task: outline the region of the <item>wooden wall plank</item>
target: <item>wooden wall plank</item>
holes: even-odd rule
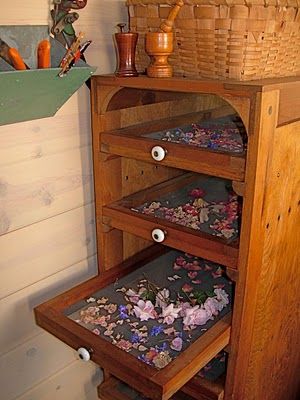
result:
[[[76,208],[93,200],[93,192],[91,148],[88,146],[83,148],[55,154],[47,157],[41,157],[28,162],[15,164],[1,168],[0,181],[0,235],[17,229],[41,220],[58,214],[70,209]]]
[[[78,364],[72,351],[48,335],[36,335],[40,330],[35,325],[31,311],[37,303],[87,278],[95,272],[95,236],[93,208],[92,173],[90,153],[91,136],[90,125],[90,92],[84,84],[63,106],[53,118],[47,118],[0,127],[0,230],[2,234],[0,238],[0,324],[1,328],[0,347],[2,352],[0,381],[1,399],[36,400],[97,400],[96,387],[100,382],[100,376],[93,365]],[[115,69],[116,58],[112,35],[116,30],[116,23],[127,22],[127,12],[124,0],[89,0],[86,8],[79,11],[80,17],[74,25],[76,32],[84,31],[86,39],[92,39],[92,44],[85,53],[88,64],[98,67],[98,73],[110,73]],[[0,25],[48,25],[50,0],[13,0],[1,6]]]
[[[48,20],[49,8],[49,0],[32,0],[25,2],[22,0],[11,0],[10,2],[5,4],[5,6],[2,6],[0,16],[0,25],[17,25],[28,24],[29,20],[31,25],[40,25],[44,24]]]
[[[67,101],[57,112],[54,117],[51,118],[55,121],[58,116],[65,115],[69,115],[70,119],[75,118],[78,122],[78,117],[76,117],[76,113],[83,114],[90,114],[90,93],[88,89],[86,84],[83,84]],[[42,125],[46,119],[41,119],[40,122]],[[68,125],[65,125],[63,129],[68,129]],[[88,59],[88,64],[93,65],[89,61]]]
[[[75,351],[53,336],[45,332],[43,332],[1,357],[0,358],[1,382],[1,398],[7,400],[11,400],[20,395],[34,385],[58,371],[77,359],[77,355]]]
[[[86,259],[73,265],[68,268],[23,289],[7,297],[3,298],[0,302],[0,324],[1,328],[0,343],[0,355],[9,351],[40,332],[40,330],[36,324],[34,319],[33,308],[38,305],[47,300],[84,281],[97,274],[97,263],[96,256],[94,255]]]
[[[0,153],[0,167],[5,166],[19,162],[30,161],[58,153],[73,149],[87,146],[91,144],[90,123],[90,115],[82,113],[77,114],[69,112],[70,114],[63,113],[53,118],[46,118],[42,120],[36,120],[30,121],[20,124],[5,125],[0,127],[0,138],[1,142]]]
[[[59,371],[49,378],[27,391],[22,395],[17,397],[15,400],[84,400],[82,399],[91,400],[97,400],[97,385],[100,384],[102,377],[102,372],[93,362],[85,363],[78,360],[73,362],[64,369]]]
[[[1,257],[0,264],[1,277],[0,290],[0,299],[37,282],[62,270],[94,254],[95,254],[95,238],[94,203],[75,209],[57,216],[5,235],[0,238]]]

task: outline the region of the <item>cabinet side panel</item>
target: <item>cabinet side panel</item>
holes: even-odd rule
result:
[[[267,182],[268,163],[272,158],[274,131],[277,123],[279,91],[257,94],[251,103],[249,133],[245,180],[245,188],[243,200],[243,206],[238,265],[239,275],[236,286],[231,341],[231,349],[229,359],[225,391],[225,400],[261,400],[253,397],[245,399],[244,394],[245,384],[248,374],[248,367],[252,354],[252,332],[255,325],[260,323],[256,314],[256,308],[262,263],[264,240],[264,227],[265,223],[262,218]]]
[[[254,326],[250,362],[248,368],[247,380],[245,390],[245,399],[256,399],[273,400],[296,399],[299,386],[299,372],[300,368],[299,351],[299,342],[300,322],[299,318],[300,302],[300,276],[299,272],[300,262],[300,152],[299,140],[300,122],[275,129],[273,155],[268,165],[267,184],[263,209],[263,218],[265,222],[264,245],[261,272],[257,295],[257,301],[255,313],[257,322]]]

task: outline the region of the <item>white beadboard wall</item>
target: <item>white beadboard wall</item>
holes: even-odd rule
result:
[[[89,91],[84,84],[53,117],[8,125],[0,127],[0,372],[1,400],[97,400],[96,387],[101,381],[101,371],[95,364],[79,362],[74,351],[36,326],[32,311],[35,306],[97,273],[93,193]],[[86,38],[94,41],[85,54],[89,64],[98,67],[97,73],[109,73],[115,69],[115,52],[112,37],[117,23],[127,21],[127,12],[124,0],[88,0],[87,8],[79,11],[80,17],[74,26],[77,32],[83,31]],[[0,25],[47,25],[49,20],[50,0],[11,0],[1,5]]]

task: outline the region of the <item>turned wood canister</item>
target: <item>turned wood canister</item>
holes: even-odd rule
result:
[[[117,25],[121,28],[121,32],[115,33],[115,40],[117,55],[117,65],[115,75],[121,77],[125,77],[138,76],[138,73],[136,69],[135,62],[135,54],[138,36],[138,33],[134,32],[123,32],[124,23]]]

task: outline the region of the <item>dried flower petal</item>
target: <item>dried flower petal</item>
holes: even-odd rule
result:
[[[163,321],[165,323],[168,325],[172,324],[177,317],[178,319],[179,314],[181,310],[181,307],[177,308],[174,308],[174,304],[172,303],[170,304],[162,310],[162,317],[164,318]]]
[[[169,353],[165,351],[166,352],[160,352],[157,356],[153,358],[153,363],[155,366],[155,367],[160,369],[163,368],[172,361],[172,359],[169,354]]]
[[[156,312],[154,308],[154,305],[148,299],[146,302],[143,300],[139,300],[136,306],[134,306],[134,312],[137,318],[138,318],[142,321],[146,321],[149,319],[155,319],[157,316]]]
[[[182,291],[188,293],[193,291],[193,286],[190,285],[186,283],[186,285],[185,283],[181,289]]]
[[[179,352],[180,351],[181,351],[183,346],[183,342],[181,338],[180,337],[176,337],[176,339],[175,337],[171,343],[170,348],[174,350]]]

